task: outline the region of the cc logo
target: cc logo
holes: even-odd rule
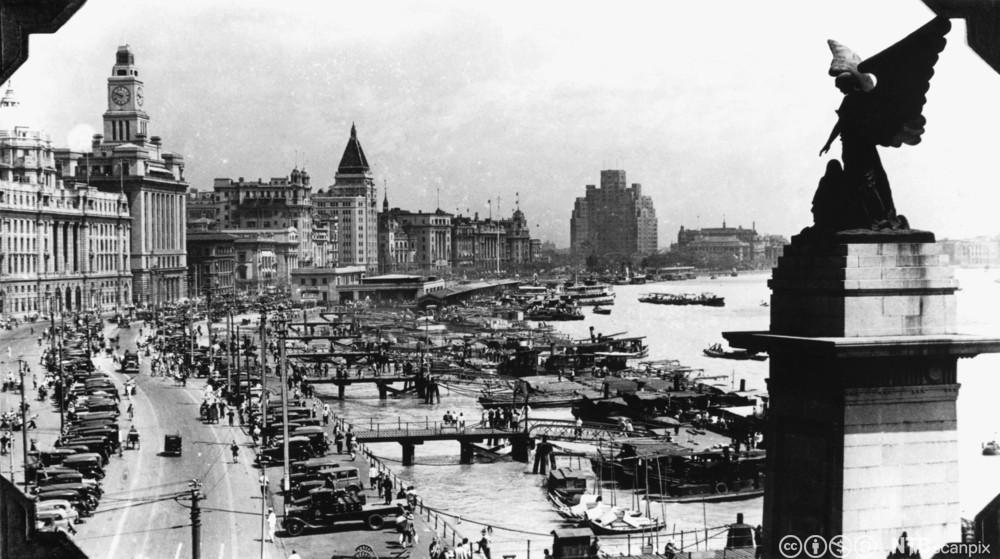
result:
[[[803,549],[803,547],[801,539],[794,535],[787,535],[780,539],[778,546],[781,556],[788,559],[793,559],[799,557]]]

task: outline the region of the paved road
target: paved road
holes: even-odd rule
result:
[[[279,514],[278,538],[262,545],[262,500],[259,494],[259,471],[252,466],[254,451],[241,427],[226,424],[203,424],[198,417],[205,381],[191,378],[185,387],[175,385],[172,379],[150,376],[149,359],[143,356],[140,374],[135,376],[138,390],[133,398],[135,413],[132,422],[125,413],[129,400],[122,400],[120,424],[124,431],[133,423],[141,434],[142,443],[139,450],[123,450],[123,457],[111,457],[103,484],[105,493],[94,516],[77,526],[76,542],[92,559],[136,558],[188,558],[192,551],[189,482],[196,478],[202,482],[201,551],[202,558],[286,558],[294,548],[304,559],[327,558],[333,553],[350,555],[359,543],[373,545],[380,557],[424,557],[431,534],[425,522],[417,520],[422,544],[416,550],[399,548],[393,528],[377,532],[349,528],[292,538],[284,536],[280,528],[280,498],[273,493],[280,487],[281,467],[268,468],[271,489],[268,501]],[[0,375],[16,369],[16,359],[23,358],[40,377],[38,334],[45,325],[40,323],[0,333]],[[37,402],[29,375],[26,386],[32,414],[38,413],[39,430],[29,432],[41,448],[51,447],[59,431],[58,409],[49,402]],[[20,438],[15,439],[15,454],[0,458],[0,473],[8,476],[13,463],[16,480],[21,477]],[[161,456],[164,436],[178,433],[184,442],[181,457]],[[134,351],[139,322],[133,328],[119,332],[112,324],[105,329],[105,336],[120,334],[121,346]],[[99,368],[110,373],[124,395],[125,376],[116,372],[112,359],[103,355],[94,359]],[[0,411],[15,409],[20,398],[18,393],[0,392]],[[241,446],[240,462],[232,463],[229,445],[235,439]],[[367,466],[360,457],[357,464],[366,474]]]

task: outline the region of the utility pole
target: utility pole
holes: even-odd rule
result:
[[[200,537],[201,519],[200,502],[201,496],[200,492],[201,484],[198,479],[194,479],[190,482],[192,503],[190,514],[192,530],[192,559],[200,559]]]
[[[281,394],[282,404],[283,460],[284,473],[283,478],[283,487],[286,497],[284,501],[287,506],[287,496],[290,491],[290,461],[288,413],[288,376],[285,355],[285,322],[283,320],[277,323],[279,330],[279,357],[277,365],[280,369]]]
[[[227,391],[231,398],[233,394],[238,396],[239,392],[237,386],[237,390],[233,390],[232,381],[233,357],[233,317],[231,308],[228,312],[226,345],[227,355]]]
[[[50,353],[52,358],[56,360],[59,370],[59,383],[58,387],[59,401],[60,425],[60,436],[65,430],[64,406],[65,402],[65,388],[61,355],[61,348],[58,356],[56,352],[54,310],[54,300],[50,297],[49,301],[50,327]]]
[[[24,485],[26,489],[29,485],[28,474],[28,437],[27,408],[25,395],[24,366],[26,363],[22,358],[17,359],[20,379],[20,397],[22,441],[24,476]]]
[[[268,440],[267,431],[267,414],[268,410],[267,401],[266,364],[266,310],[262,310],[260,321],[260,372],[262,389],[260,401],[261,407],[262,428],[261,439],[263,447],[264,441]]]

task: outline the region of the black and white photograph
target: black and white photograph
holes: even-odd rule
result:
[[[1000,200],[996,152],[1000,127],[1000,3],[993,0],[654,1],[268,0],[0,0],[0,559],[980,559],[1000,556]]]

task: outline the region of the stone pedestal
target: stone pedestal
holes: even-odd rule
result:
[[[886,557],[903,531],[926,556],[945,543],[960,540],[956,403],[958,358],[1000,350],[1000,340],[955,334],[955,292],[958,287],[946,259],[930,234],[882,234],[841,236],[818,244],[796,236],[773,272],[770,332],[725,332],[732,346],[770,352],[768,427],[765,442],[768,451],[764,514],[766,557],[782,557],[777,545],[785,538],[805,543],[810,536],[819,536],[826,542],[842,535],[853,557]]]

